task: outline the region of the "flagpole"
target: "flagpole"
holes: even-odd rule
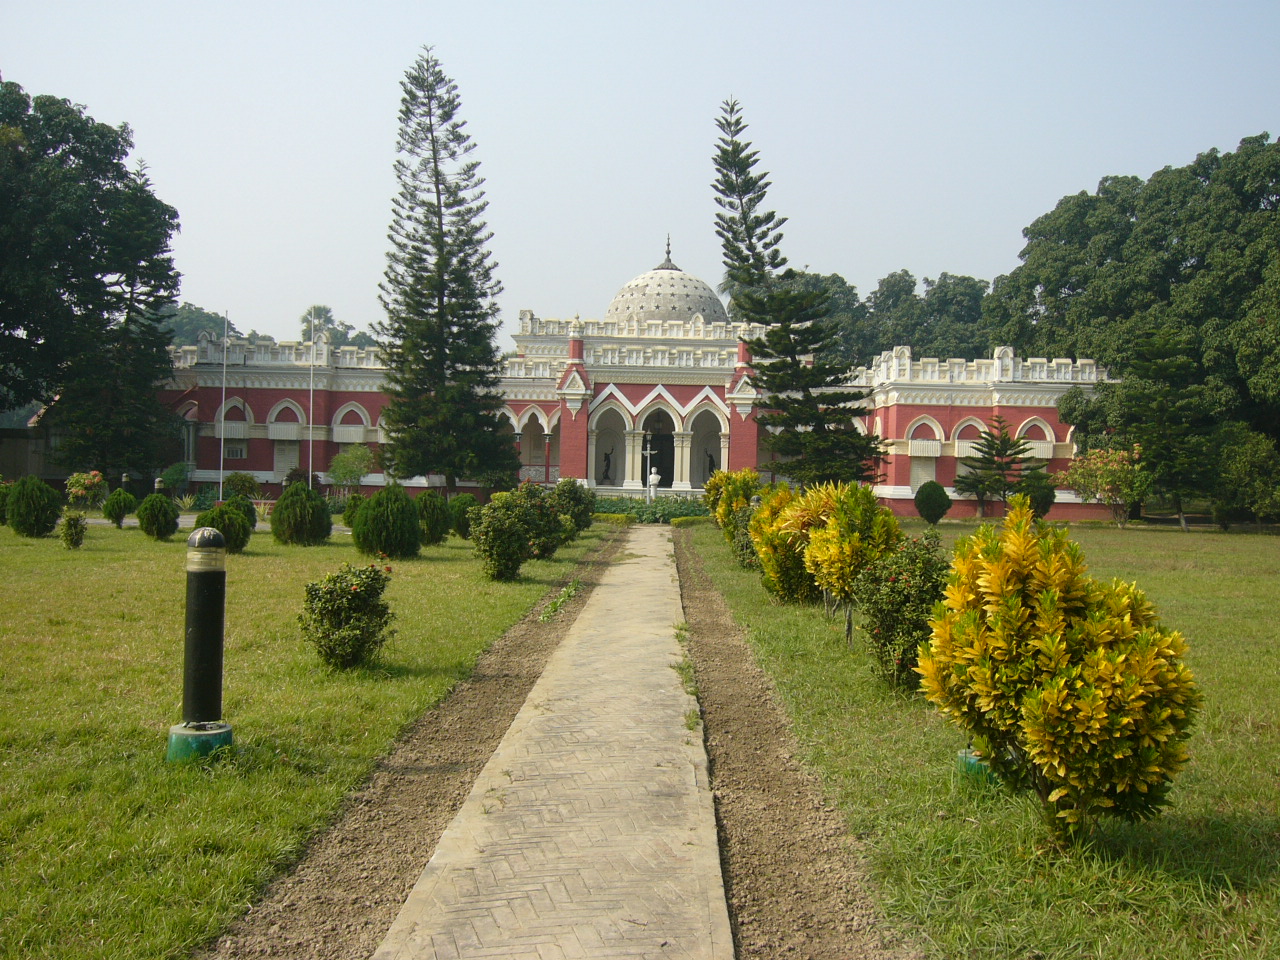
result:
[[[314,467],[313,459],[314,403],[314,357],[315,351],[314,328],[314,306],[309,313],[309,337],[310,341],[309,358],[309,395],[308,418],[308,487],[312,487],[312,478]]]
[[[223,357],[222,370],[222,392],[219,416],[220,421],[219,428],[220,447],[219,462],[219,493],[218,498],[220,502],[224,499],[223,491],[225,445],[225,423],[227,368],[227,342],[229,326],[229,310],[224,316]]]

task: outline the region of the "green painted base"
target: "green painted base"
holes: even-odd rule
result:
[[[957,752],[957,764],[961,773],[974,782],[989,784],[998,784],[998,779],[986,762],[971,749],[967,748]]]
[[[209,723],[179,724],[170,727],[166,760],[175,763],[186,762],[206,757],[219,748],[231,746],[233,740],[231,726],[225,723],[213,722]]]

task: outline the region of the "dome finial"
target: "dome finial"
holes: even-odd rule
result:
[[[671,261],[671,248],[670,235],[668,232],[666,244],[666,257],[663,263],[653,269],[660,270],[673,270],[677,271],[680,269]]]

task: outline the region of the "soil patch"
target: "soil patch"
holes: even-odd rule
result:
[[[825,802],[819,781],[796,761],[796,745],[769,678],[757,666],[749,646],[689,543],[689,530],[674,530],[674,539],[688,638],[703,719],[720,839],[722,865],[738,960],[749,958],[806,957],[815,960],[850,960],[854,958],[909,958],[921,955],[890,931],[868,896],[856,842],[848,834],[838,813]]]

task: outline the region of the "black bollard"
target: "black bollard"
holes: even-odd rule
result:
[[[217,529],[205,527],[196,530],[188,537],[186,626],[185,635],[183,698],[183,722],[170,728],[168,755],[169,761],[183,761],[206,755],[232,742],[231,727],[221,719],[226,578],[224,537]]]

